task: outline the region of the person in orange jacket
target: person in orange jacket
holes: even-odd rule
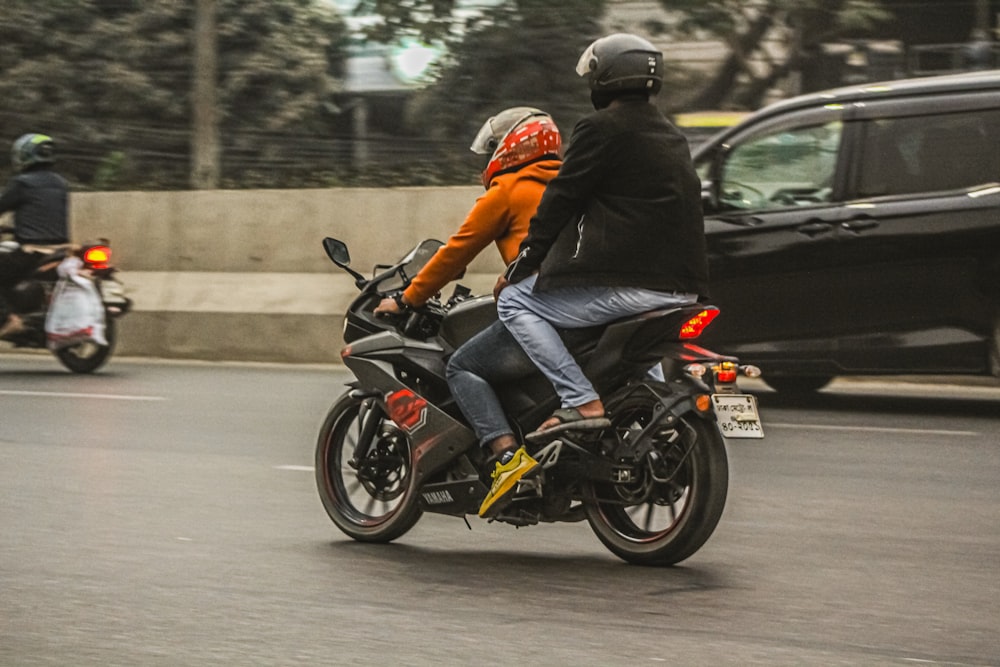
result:
[[[460,227],[436,253],[402,293],[393,298],[384,298],[375,310],[375,314],[400,314],[406,307],[421,307],[449,282],[458,278],[473,259],[491,243],[495,243],[503,261],[508,264],[516,257],[546,185],[556,174],[560,167],[561,135],[550,115],[538,109],[527,107],[512,107],[489,118],[481,128],[470,148],[475,154],[492,155],[482,175],[485,193],[480,196]]]
[[[492,156],[481,176],[486,193],[479,198],[461,226],[435,254],[401,294],[381,300],[374,313],[397,314],[409,307],[420,307],[450,281],[459,277],[469,263],[491,242],[495,243],[504,262],[510,263],[515,258],[548,182],[556,176],[561,165],[561,134],[549,114],[534,108],[514,106],[485,121],[470,148],[474,153]],[[497,321],[464,344],[450,357],[446,371],[451,392],[484,449],[486,473],[493,472],[493,486],[498,483],[494,468],[513,465],[524,456],[492,385],[509,379],[527,376],[535,370],[535,366],[502,323]],[[492,506],[495,492],[492,488],[479,512],[485,516]],[[513,484],[509,476],[499,480],[505,484]]]

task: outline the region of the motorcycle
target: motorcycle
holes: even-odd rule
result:
[[[80,245],[67,244],[56,246],[22,246],[14,240],[0,241],[0,252],[13,252],[19,249],[34,255],[36,260],[34,271],[12,289],[10,298],[18,300],[24,327],[0,338],[17,348],[48,349],[48,341],[45,329],[46,318],[58,279],[57,268],[63,260],[72,255],[79,257],[82,262],[82,273],[94,282],[103,303],[105,312],[105,344],[87,341],[51,350],[60,362],[70,371],[82,374],[94,372],[110,359],[117,337],[116,320],[128,312],[133,302],[124,295],[124,287],[114,276],[117,270],[110,262],[111,248],[106,238]],[[0,295],[0,322],[6,319],[9,306]],[[10,232],[10,228],[0,228],[0,232]]]
[[[709,539],[721,518],[728,491],[727,438],[763,438],[755,397],[739,392],[737,377],[759,377],[760,369],[702,348],[692,342],[719,312],[713,305],[699,305],[653,311],[596,328],[563,332],[565,340],[603,398],[611,426],[600,431],[565,432],[545,444],[528,445],[530,454],[540,463],[541,473],[518,483],[511,501],[489,520],[520,527],[546,522],[586,521],[603,545],[626,562],[645,565],[671,565],[692,556]],[[464,342],[497,319],[493,296],[474,297],[461,284],[444,304],[438,298],[399,317],[376,317],[372,312],[382,298],[401,292],[443,243],[425,240],[394,265],[377,267],[370,280],[351,268],[348,247],[341,241],[327,237],[322,244],[331,261],[351,275],[360,291],[345,315],[342,361],[356,378],[331,407],[320,429],[315,454],[315,472],[319,495],[330,518],[343,533],[361,542],[387,543],[406,534],[427,511],[463,518],[476,514],[490,484],[485,455],[451,395],[445,378],[446,359]],[[539,373],[495,388],[513,427],[522,437],[559,407],[559,400],[547,380]],[[662,361],[665,381],[650,380],[649,368]]]

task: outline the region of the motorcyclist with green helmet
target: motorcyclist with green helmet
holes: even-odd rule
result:
[[[11,154],[12,164],[15,173],[0,196],[0,214],[13,212],[13,224],[0,226],[0,231],[12,233],[18,247],[5,249],[0,254],[0,337],[14,333],[22,327],[20,308],[13,288],[36,267],[37,257],[24,249],[26,245],[45,246],[69,243],[68,214],[68,186],[66,180],[53,170],[55,159],[55,144],[50,136],[30,132],[14,141]]]

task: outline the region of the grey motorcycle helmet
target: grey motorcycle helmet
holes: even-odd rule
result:
[[[534,117],[541,116],[549,117],[547,113],[534,107],[526,107],[522,106],[508,108],[487,119],[477,134],[470,147],[471,152],[480,155],[492,155],[497,148],[501,145],[505,137],[524,122]]]
[[[46,135],[35,133],[27,133],[15,140],[12,146],[11,159],[14,170],[19,172],[39,164],[51,164],[55,162],[55,145],[53,139]]]
[[[576,69],[577,75],[587,78],[595,108],[603,108],[614,98],[625,94],[638,93],[648,96],[656,95],[662,87],[663,75],[663,54],[646,39],[633,34],[617,33],[597,39],[584,51],[579,60]]]

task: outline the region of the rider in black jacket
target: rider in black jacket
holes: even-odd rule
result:
[[[540,292],[562,287],[590,285],[640,287],[656,290],[707,294],[708,282],[700,181],[692,167],[686,138],[651,104],[643,91],[629,91],[616,97],[617,102],[582,119],[575,127],[558,177],[549,183],[516,260],[511,264],[506,277],[513,283],[539,271],[536,287]]]
[[[597,40],[581,56],[576,72],[588,80],[595,112],[581,120],[575,127],[558,175],[548,185],[517,257],[496,286],[498,315],[531,360],[553,384],[562,406],[527,439],[536,443],[566,430],[608,427],[602,400],[562,342],[557,329],[599,325],[645,311],[689,305],[708,294],[708,270],[700,185],[685,138],[649,100],[662,86],[663,56],[650,42],[636,35],[616,34]],[[522,456],[517,468],[497,470],[489,499],[495,506],[511,482],[533,473],[538,463]]]
[[[55,160],[53,139],[43,134],[25,134],[15,141],[12,148],[12,163],[16,173],[0,196],[0,214],[13,211],[13,226],[4,226],[3,230],[12,232],[19,245],[55,245],[69,242],[68,215],[68,187],[66,181],[51,168]],[[22,327],[19,304],[13,289],[18,282],[33,270],[37,259],[19,247],[14,251],[0,252],[0,297],[8,307],[6,322],[0,321],[0,337],[14,333]]]

